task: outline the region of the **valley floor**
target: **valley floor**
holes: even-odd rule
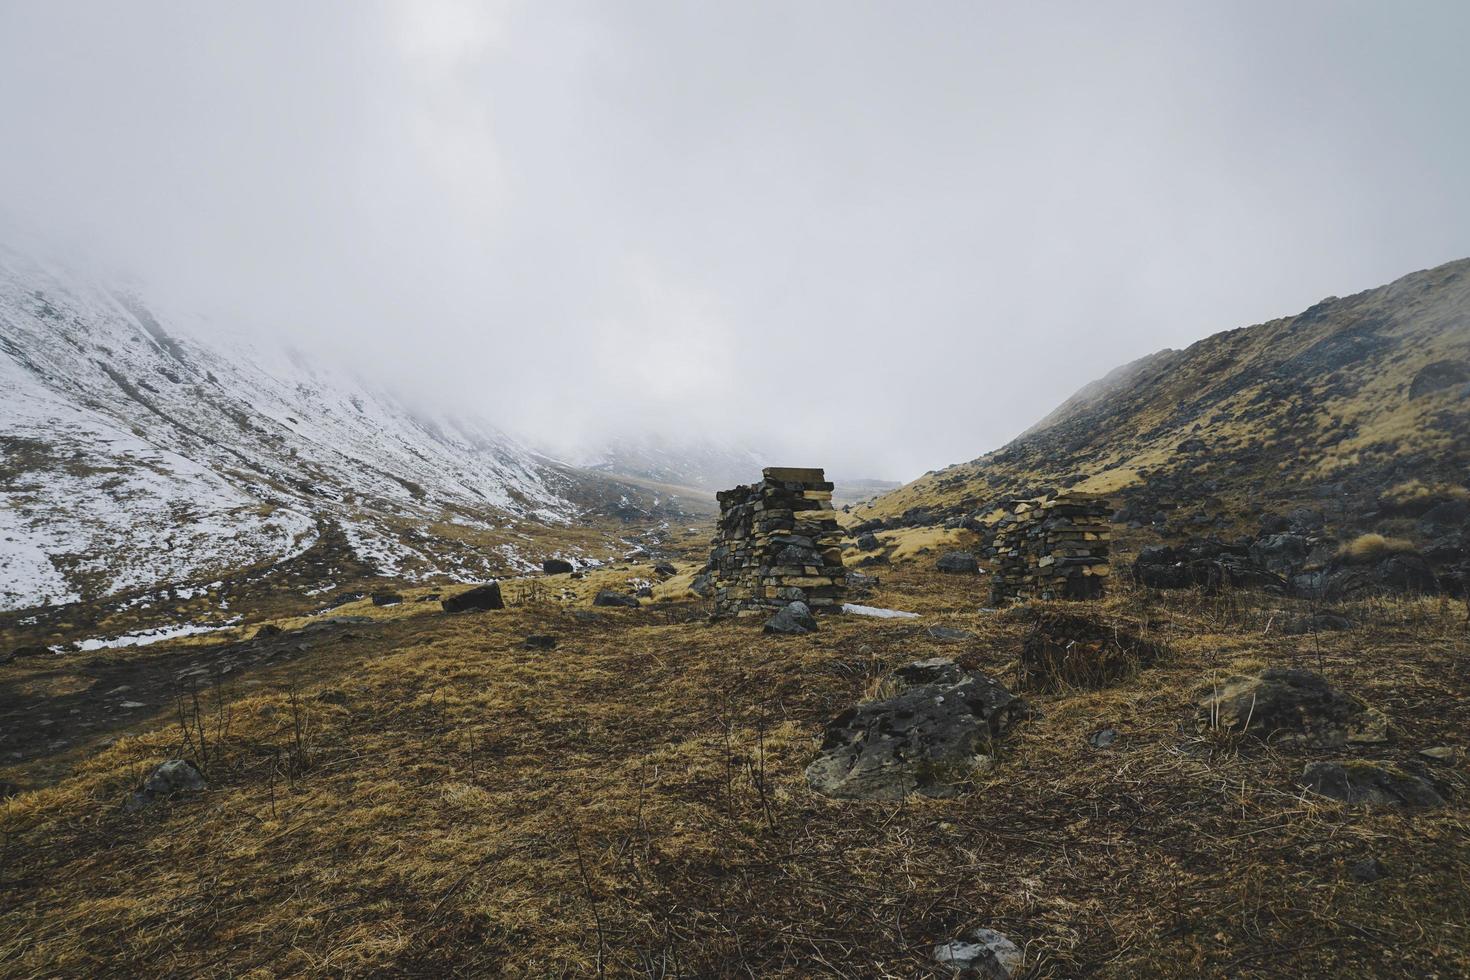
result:
[[[1010,683],[1027,626],[1012,613],[983,612],[984,578],[937,575],[924,557],[886,569],[871,604],[921,613],[917,621],[835,616],[811,637],[765,637],[757,620],[709,622],[702,602],[677,597],[616,611],[557,601],[545,587],[511,583],[507,610],[448,616],[407,588],[401,606],[346,605],[292,655],[249,663],[105,741],[30,760],[0,776],[28,783],[64,764],[67,775],[0,803],[0,975],[313,975],[939,977],[932,947],[979,926],[1002,931],[1025,950],[1028,976],[1470,976],[1470,808],[1464,759],[1470,720],[1470,641],[1463,603],[1377,600],[1347,608],[1357,630],[1287,637],[1280,626],[1305,605],[1256,593],[1147,595],[1124,586],[1089,610],[1102,620],[1138,623],[1169,652],[1160,662],[1100,691],[1022,692],[1037,711],[1003,742],[996,763],[960,799],[858,804],[813,796],[803,778],[827,720],[872,692],[882,674],[914,659],[949,655]],[[1384,745],[1303,755],[1195,728],[1194,705],[1215,679],[1268,666],[1307,666],[1388,713],[1393,737]],[[1355,757],[1410,762],[1424,746],[1458,746],[1459,761],[1433,770],[1450,804],[1423,811],[1347,807],[1297,790],[1293,780],[1312,759]],[[209,789],[130,813],[121,806],[154,764],[182,754],[198,760]],[[42,668],[27,660],[0,667],[0,687],[67,683],[85,664],[74,655]],[[925,632],[936,624],[972,631],[974,639],[942,644]],[[1371,856],[1385,869],[1379,881],[1358,882],[1349,867]],[[1087,736],[1105,727],[1119,733],[1111,747],[1094,749]],[[555,650],[525,649],[528,634],[556,635]]]

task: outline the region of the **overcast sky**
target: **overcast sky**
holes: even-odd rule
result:
[[[121,261],[160,291],[224,321],[293,336],[405,391],[556,445],[646,429],[768,447],[784,462],[899,480],[998,447],[1087,381],[1134,357],[1302,308],[1470,253],[1470,2],[853,3],[435,2],[279,2],[0,0],[0,213]]]

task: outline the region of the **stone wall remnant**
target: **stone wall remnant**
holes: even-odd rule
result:
[[[1109,502],[1104,495],[1072,491],[1055,491],[1036,499],[1007,501],[1005,514],[994,526],[995,567],[992,582],[992,605],[999,605],[1018,598],[1069,599],[1094,599],[1102,597],[1109,572],[1109,554],[1111,534]]]
[[[755,614],[781,608],[791,602],[804,601],[813,612],[839,611],[845,598],[846,574],[841,552],[841,533],[831,501],[833,487],[820,468],[765,467],[762,481],[717,493],[721,510],[709,566],[718,614]]]

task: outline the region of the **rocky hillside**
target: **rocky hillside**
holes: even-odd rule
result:
[[[0,493],[0,610],[70,602],[169,584],[210,580],[235,570],[279,564],[314,547],[327,528],[346,541],[359,564],[387,576],[471,580],[531,566],[545,547],[528,544],[543,528],[584,531],[588,514],[649,524],[682,513],[678,498],[658,489],[569,467],[534,453],[490,426],[463,419],[425,416],[379,390],[289,352],[208,336],[207,341],[183,318],[167,316],[140,296],[13,251],[0,250]]]
[[[1007,446],[973,461],[931,473],[854,514],[914,524],[961,520],[986,514],[996,500],[1055,486],[1073,486],[1113,494],[1121,521],[1176,534],[1222,533],[1301,506],[1323,512],[1329,523],[1431,536],[1439,532],[1408,520],[1447,503],[1440,515],[1455,527],[1470,465],[1470,260],[1459,260],[1349,297],[1325,299],[1300,314],[1214,335],[1183,350],[1165,350],[1126,365],[1085,387]]]

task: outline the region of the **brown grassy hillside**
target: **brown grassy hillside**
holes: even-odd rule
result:
[[[1128,364],[1082,389],[1015,441],[977,460],[932,473],[855,511],[857,517],[909,517],[918,522],[972,514],[993,500],[1047,486],[1070,485],[1111,493],[1151,514],[1160,505],[1184,518],[1201,513],[1257,514],[1264,509],[1312,501],[1355,515],[1372,511],[1378,494],[1408,479],[1462,486],[1470,463],[1470,260],[1459,260],[1347,298],[1328,298],[1298,315],[1218,334],[1180,351],[1167,350]]]

